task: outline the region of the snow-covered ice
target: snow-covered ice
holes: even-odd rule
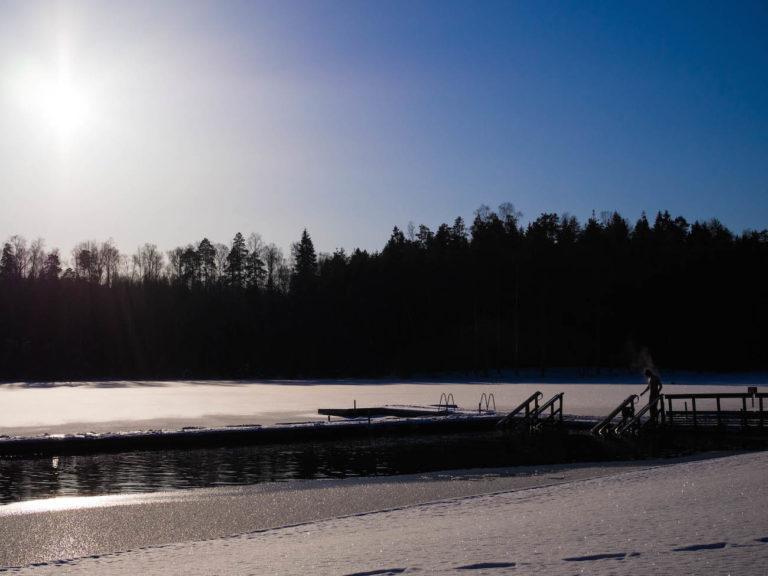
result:
[[[18,569],[19,573],[40,576],[47,574],[182,574],[186,575],[239,574],[514,574],[766,574],[768,566],[768,452],[644,467],[604,477],[402,507],[209,540],[188,542]]]

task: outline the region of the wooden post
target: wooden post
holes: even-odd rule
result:
[[[747,428],[747,413],[746,400],[746,396],[742,396],[742,422],[743,428]]]
[[[696,402],[696,398],[692,396],[691,399],[692,403],[693,423],[694,427],[698,426],[697,425],[697,421]]]
[[[720,397],[717,397],[716,401],[717,407],[717,420],[718,428],[721,424],[721,401]]]
[[[667,399],[668,403],[668,409],[667,413],[670,425],[674,424],[674,421],[672,407],[672,399],[668,397]]]

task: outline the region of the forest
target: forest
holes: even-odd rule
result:
[[[433,230],[423,225],[394,230],[382,250],[318,253],[305,229],[287,257],[276,245],[237,233],[228,246],[205,240],[165,252],[148,243],[131,255],[122,254],[113,241],[79,243],[67,258],[40,239],[31,242],[13,235],[4,243],[0,263],[0,380],[36,380],[142,378],[284,378],[410,376],[430,374],[493,375],[503,370],[575,368],[591,374],[606,369],[639,370],[650,356],[660,369],[735,371],[768,369],[768,230],[733,233],[717,220],[689,222],[664,211],[632,223],[616,212],[594,215],[582,224],[574,216],[545,213],[524,225],[511,203],[494,210],[482,205],[468,226],[460,217]]]

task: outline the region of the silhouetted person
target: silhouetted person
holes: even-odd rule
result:
[[[640,395],[642,397],[647,392],[649,392],[650,417],[654,422],[658,422],[658,400],[663,386],[659,376],[654,373],[650,369],[646,369],[644,373],[648,382],[647,386]]]

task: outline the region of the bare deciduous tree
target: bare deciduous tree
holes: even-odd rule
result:
[[[112,282],[118,277],[118,269],[120,262],[121,256],[119,251],[115,245],[113,240],[111,238],[104,242],[103,242],[99,250],[99,256],[102,267],[105,273],[105,278],[104,280],[106,285],[112,285]]]
[[[278,288],[279,279],[278,276],[278,271],[283,267],[287,268],[281,249],[274,244],[269,244],[264,249],[264,261],[266,268],[266,288],[269,290],[274,290]],[[290,270],[287,275],[290,276]]]
[[[167,256],[168,260],[166,268],[167,268],[167,275],[171,281],[177,281],[183,277],[183,260],[184,248],[178,247],[167,252]]]
[[[16,270],[16,275],[19,277],[26,277],[29,267],[30,254],[27,246],[27,242],[24,237],[17,235],[13,235],[9,240],[9,242],[12,247],[15,258]]]
[[[227,268],[227,257],[230,251],[230,248],[224,244],[220,243],[214,244],[215,252],[215,265],[213,278],[217,281],[222,279],[226,272]]]
[[[75,266],[74,273],[76,278],[84,279],[94,283],[100,283],[103,275],[103,265],[100,258],[100,252],[98,244],[94,241],[84,241],[77,244],[72,252],[72,258]]]
[[[29,251],[29,269],[28,276],[33,279],[38,277],[40,275],[44,265],[46,256],[45,249],[45,242],[42,238],[38,238],[31,243]]]
[[[155,244],[147,243],[138,248],[136,253],[132,256],[134,278],[138,279],[144,282],[156,282],[161,278],[164,262],[164,258],[162,252],[160,252]]]

